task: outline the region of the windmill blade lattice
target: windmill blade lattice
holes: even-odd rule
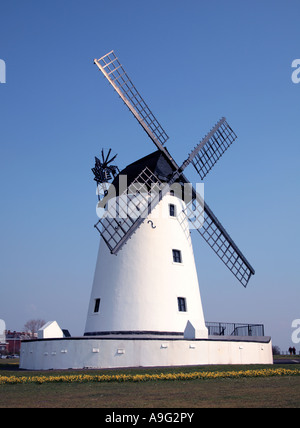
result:
[[[198,201],[202,198],[195,192],[194,192],[192,201],[187,205],[186,212],[188,219],[193,219],[193,229],[198,231],[202,237],[227,267],[240,282],[245,287],[246,287],[252,275],[254,275],[255,271],[246,258],[237,246],[210,208],[207,203],[203,201]],[[195,199],[198,202],[195,204]]]
[[[102,202],[103,207],[108,202],[108,208],[105,212],[103,217],[99,219],[95,226],[106,243],[112,254],[116,254],[123,246],[137,229],[158,203],[153,199],[159,194],[162,183],[149,168],[145,168],[119,197],[118,200],[110,198],[109,192],[106,198]],[[150,194],[150,188],[152,191]]]
[[[98,59],[93,60],[100,70],[122,99],[137,120],[158,148],[161,149],[168,139],[168,136],[155,117],[137,90],[113,51]]]
[[[196,153],[192,162],[202,181],[216,163],[229,147],[236,139],[237,137],[235,133],[232,129],[227,122],[224,117],[221,121],[220,125],[215,131],[208,134],[196,148],[197,153]]]

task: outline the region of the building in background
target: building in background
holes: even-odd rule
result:
[[[21,342],[23,340],[27,339],[32,339],[32,335],[26,332],[19,332],[7,330],[6,333],[6,351],[5,349],[6,354],[12,355],[20,354]]]

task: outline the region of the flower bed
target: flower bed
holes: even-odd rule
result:
[[[300,370],[296,369],[295,370],[280,368],[275,369],[244,370],[234,371],[199,372],[185,373],[172,373],[168,374],[164,373],[158,374],[145,374],[125,375],[127,374],[113,375],[85,374],[71,375],[41,376],[0,376],[0,385],[15,384],[25,384],[64,383],[103,382],[137,382],[160,381],[174,381],[183,380],[185,381],[199,379],[229,379],[278,376],[300,376]]]

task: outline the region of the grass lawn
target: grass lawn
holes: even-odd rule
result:
[[[57,407],[61,408],[65,407],[130,408],[192,408],[215,407],[292,407],[296,408],[300,407],[300,376],[291,377],[287,376],[261,378],[217,379],[178,381],[151,381],[143,383],[98,383],[92,382],[68,384],[70,383],[40,384],[0,385],[0,408],[31,407]],[[174,373],[179,372],[241,370],[267,368],[271,366],[210,366],[170,368],[102,370],[90,370],[35,372],[19,371],[17,361],[13,360],[0,360],[0,376],[21,376],[67,374],[81,373],[96,374],[113,374]],[[286,364],[281,367],[294,369],[297,367]]]

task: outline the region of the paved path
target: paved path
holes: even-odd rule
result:
[[[300,364],[300,359],[294,359],[290,358],[292,359],[274,359],[274,364]]]

